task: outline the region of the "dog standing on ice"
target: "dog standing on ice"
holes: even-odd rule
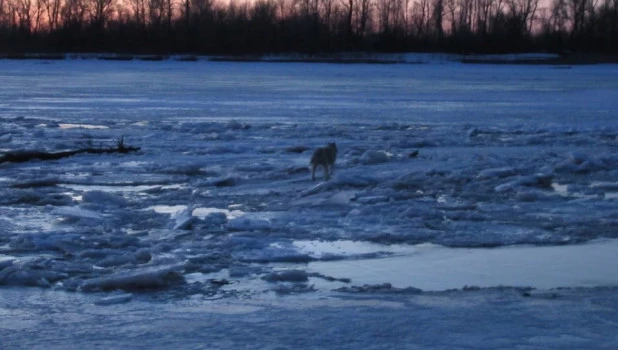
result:
[[[326,147],[321,147],[316,149],[313,154],[311,158],[310,163],[312,167],[312,180],[315,180],[315,172],[317,167],[321,166],[324,170],[324,180],[329,180],[334,168],[334,164],[336,159],[337,152],[337,148],[336,143],[328,143]]]

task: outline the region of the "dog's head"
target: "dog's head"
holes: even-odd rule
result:
[[[329,149],[334,150],[336,153],[337,151],[337,146],[335,142],[330,142],[332,143],[328,143],[328,145],[327,145]]]

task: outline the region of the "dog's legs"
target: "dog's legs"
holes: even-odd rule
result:
[[[329,170],[329,166],[327,165],[323,165],[324,173],[324,180],[329,180],[330,178]]]
[[[312,167],[312,181],[315,181],[315,175],[316,167],[314,164]]]

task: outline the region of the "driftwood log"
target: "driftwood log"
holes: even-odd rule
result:
[[[124,137],[121,137],[115,148],[86,148],[75,150],[56,152],[32,151],[12,151],[4,153],[0,158],[0,164],[7,162],[20,163],[35,160],[55,160],[85,153],[94,154],[128,153],[138,151],[141,149],[140,147],[124,146]]]

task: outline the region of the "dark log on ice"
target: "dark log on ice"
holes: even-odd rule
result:
[[[123,137],[121,137],[115,148],[86,148],[75,150],[56,152],[32,151],[12,151],[4,153],[0,158],[0,164],[7,162],[20,163],[35,160],[55,160],[85,153],[94,154],[104,154],[119,153],[123,154],[131,152],[139,151],[141,147],[125,146]]]

